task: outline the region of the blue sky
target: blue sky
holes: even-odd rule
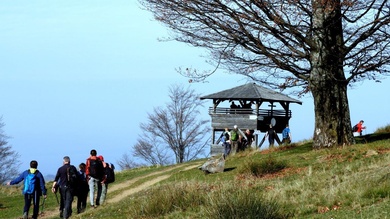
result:
[[[5,133],[10,136],[9,143],[21,156],[22,165],[19,170],[26,169],[30,160],[35,159],[39,161],[39,168],[45,174],[53,174],[62,163],[62,157],[66,155],[70,156],[73,164],[84,162],[93,148],[105,157],[106,161],[114,163],[135,144],[138,136],[146,134],[139,127],[153,107],[161,106],[168,102],[168,87],[174,83],[189,85],[199,93],[208,94],[216,92],[246,83],[246,79],[220,71],[208,79],[208,83],[188,84],[188,79],[181,76],[174,70],[179,67],[194,67],[202,70],[211,68],[202,56],[206,51],[176,42],[159,42],[158,38],[167,37],[168,29],[152,19],[151,13],[141,9],[137,1],[73,1],[33,1],[5,0],[1,2],[0,15],[0,114],[3,118]],[[363,118],[367,127],[366,133],[371,133],[377,128],[389,124],[387,117],[390,107],[386,100],[390,82],[387,78],[383,83],[365,82],[348,91],[352,124]],[[294,141],[311,138],[314,127],[314,110],[311,95],[301,99],[304,105],[292,104],[293,117],[290,124]],[[209,119],[206,108],[202,117]],[[208,107],[212,105],[211,100],[204,104]]]

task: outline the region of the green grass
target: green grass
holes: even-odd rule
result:
[[[165,169],[171,176],[167,179],[145,190],[125,198],[119,202],[105,205],[80,215],[75,215],[71,218],[208,218],[345,218],[389,218],[390,212],[390,134],[386,132],[382,132],[357,138],[358,145],[317,150],[313,150],[310,141],[298,143],[283,147],[277,147],[269,151],[245,151],[227,159],[225,163],[225,173],[205,174],[196,168],[184,171],[184,168],[197,163],[193,162],[177,165],[178,169],[172,170],[167,167],[147,167],[124,171],[116,175],[117,180],[114,184],[141,177],[135,183],[124,188],[126,190],[158,177],[163,173],[150,177],[142,177]],[[0,218],[16,218],[20,217],[23,205],[20,188],[1,186],[0,191]],[[54,196],[50,193],[46,206],[47,210],[58,209]],[[115,196],[124,190],[111,193],[109,187],[108,196]],[[201,165],[206,159],[198,161]]]

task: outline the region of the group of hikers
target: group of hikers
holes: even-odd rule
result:
[[[254,138],[253,131],[246,129],[245,133],[238,129],[237,125],[234,125],[233,129],[229,131],[229,128],[225,128],[225,129],[220,136],[217,143],[221,142],[224,149],[224,159],[229,155],[234,155],[236,152],[243,151],[254,142]],[[271,149],[274,145],[276,139],[279,144],[285,145],[290,144],[292,139],[291,132],[288,123],[281,133],[283,138],[281,142],[280,142],[279,138],[272,125],[273,124],[269,124],[269,128],[266,133],[262,141],[260,142],[259,146],[260,148],[264,141],[268,137],[269,146]],[[356,125],[352,127],[354,133],[357,132],[361,137],[363,130],[367,128],[363,125],[365,121],[360,120]]]
[[[221,142],[224,149],[224,159],[229,155],[233,155],[239,151],[243,151],[247,148],[251,146],[254,141],[254,135],[252,130],[246,129],[245,133],[238,129],[237,125],[234,125],[233,129],[229,131],[229,128],[225,128],[217,142],[217,143]],[[268,137],[269,145],[271,147],[273,147],[275,139],[277,138],[277,135],[271,124],[269,128],[264,137],[264,139]],[[282,132],[283,139],[281,144],[289,144],[291,141],[291,132],[289,128],[288,123]]]
[[[51,190],[55,195],[59,206],[60,218],[68,219],[72,214],[72,203],[75,195],[77,198],[77,213],[81,213],[85,211],[87,204],[88,192],[89,194],[90,207],[95,208],[104,203],[107,194],[108,184],[115,181],[114,165],[109,163],[104,162],[104,159],[102,155],[97,156],[97,151],[94,149],[90,151],[90,156],[87,158],[86,163],[79,164],[79,169],[72,165],[69,156],[63,157],[63,165],[58,168]],[[44,178],[41,172],[37,169],[38,165],[38,161],[32,160],[30,163],[30,168],[22,173],[15,179],[7,183],[7,185],[13,185],[24,181],[23,193],[24,199],[23,219],[27,219],[32,201],[33,204],[33,211],[32,218],[34,219],[38,218],[40,198],[42,195],[45,201],[47,197],[47,191]],[[58,200],[57,191],[60,195],[60,200]]]
[[[225,129],[218,140],[217,143],[221,142],[224,149],[224,155],[225,159],[228,155],[233,155],[237,152],[242,151],[251,146],[255,139],[253,132],[247,128],[244,134],[237,126],[238,125],[234,125],[233,129],[229,131],[229,128],[225,128]],[[271,148],[274,144],[275,139],[277,136],[271,124],[269,129],[264,137],[264,139],[268,137],[268,140]],[[282,133],[283,139],[282,143],[286,144],[291,142],[291,132],[287,124]]]

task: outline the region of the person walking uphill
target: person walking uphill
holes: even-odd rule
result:
[[[230,133],[228,129],[229,128],[225,128],[225,130],[222,134],[221,138],[222,144],[224,147],[224,158],[225,160],[230,153],[231,151],[230,137]]]
[[[283,139],[282,142],[285,146],[286,145],[291,143],[291,132],[288,124],[285,125],[287,126],[283,129],[282,134]]]
[[[78,185],[78,181],[79,177],[76,167],[70,164],[70,159],[67,155],[63,159],[63,165],[57,171],[52,187],[52,192],[56,194],[58,188],[60,192],[61,201],[60,210],[60,218],[68,219],[72,214],[72,205],[74,193]]]
[[[103,204],[106,198],[108,188],[107,171],[109,171],[108,168],[111,168],[109,163],[104,162],[104,157],[101,155],[99,155],[98,158],[102,161],[103,167],[103,169],[104,175],[100,183],[101,185],[98,189],[97,197],[97,201],[95,201],[101,205]]]
[[[33,159],[30,163],[30,169],[26,170],[18,177],[11,181],[6,184],[11,185],[17,184],[23,180],[24,180],[24,186],[23,191],[24,199],[25,203],[23,211],[23,218],[26,219],[28,218],[29,209],[31,205],[31,201],[33,201],[33,212],[32,219],[38,218],[40,198],[43,194],[45,200],[47,197],[47,190],[45,186],[45,181],[43,176],[41,172],[37,170],[38,162]]]
[[[243,148],[244,150],[249,147],[251,147],[252,143],[254,140],[254,136],[252,132],[248,129],[246,129],[245,133],[244,133],[246,137],[246,141],[244,137],[243,139],[243,143],[244,141]]]
[[[269,148],[273,148],[274,147],[275,137],[276,134],[274,130],[272,125],[270,123],[269,128],[269,129],[266,133],[265,138],[268,137],[269,144]]]
[[[230,132],[231,151],[230,153],[234,156],[238,149],[238,147],[239,133],[237,125],[234,125],[234,127]]]
[[[358,132],[361,137],[362,135],[363,129],[367,129],[365,128],[367,127],[363,126],[364,122],[363,120],[360,120],[358,124],[357,122],[356,126],[355,124],[356,130],[352,130],[355,132]]]
[[[81,163],[80,165],[79,163],[79,170],[80,182],[78,187],[77,198],[77,213],[81,213],[85,211],[86,207],[87,200],[89,189],[88,180],[87,182],[85,170],[86,170],[86,165],[85,163]]]
[[[91,207],[96,207],[100,205],[99,200],[100,198],[98,194],[96,196],[96,202],[94,202],[95,192],[96,190],[97,194],[100,189],[100,192],[102,188],[101,182],[103,178],[104,174],[103,164],[101,160],[97,157],[97,151],[93,148],[90,152],[90,156],[86,161],[86,174],[89,186],[90,198],[90,203]]]

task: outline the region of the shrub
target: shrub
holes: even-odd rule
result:
[[[221,218],[225,219],[232,218],[264,218],[283,219],[291,217],[292,214],[283,212],[283,208],[275,201],[269,201],[262,195],[262,191],[257,188],[251,188],[241,187],[241,189],[236,188],[242,185],[229,183],[225,184],[215,183],[182,182],[173,184],[154,187],[146,192],[137,196],[132,202],[128,213],[127,214],[129,218],[175,218],[174,215],[184,215],[188,212],[192,212],[190,218],[211,218],[216,219]]]
[[[207,193],[211,188],[206,184],[186,182],[181,183],[169,184],[155,187],[151,189],[140,195],[136,201],[133,205],[133,210],[132,214],[136,217],[142,216],[144,218],[155,218],[164,215],[168,215],[176,211],[184,212],[188,209],[196,208],[199,206],[204,205],[206,199]]]
[[[283,219],[292,217],[292,214],[288,213],[284,213],[280,205],[275,201],[269,201],[264,198],[260,191],[253,189],[238,189],[233,186],[231,188],[219,191],[210,196],[210,205],[207,209],[207,218],[223,219],[248,218],[277,219]]]
[[[252,160],[247,161],[241,166],[240,167],[238,171],[241,174],[249,174],[258,177],[260,177],[264,175],[269,174],[275,173],[280,171],[287,167],[287,162],[285,161],[279,161],[271,157],[268,157],[267,159],[259,161],[257,159],[256,161]]]

